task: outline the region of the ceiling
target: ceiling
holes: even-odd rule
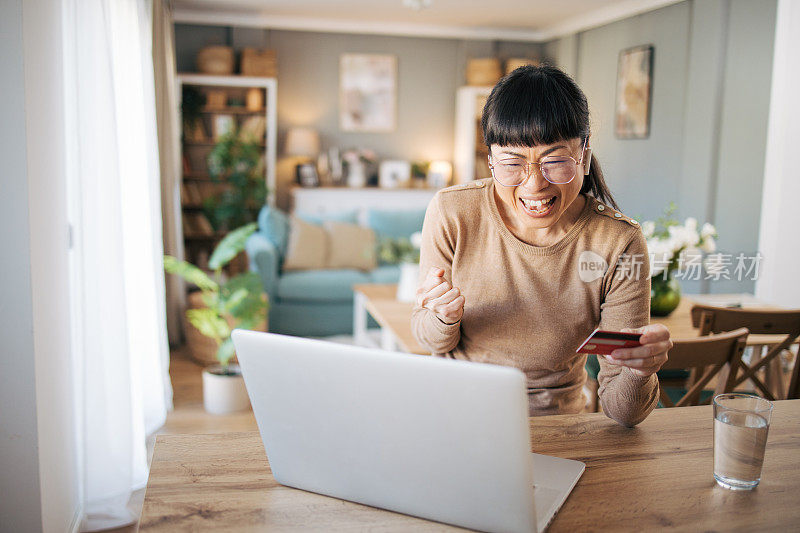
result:
[[[430,6],[417,11],[403,4],[412,0],[173,0],[175,22],[187,23],[248,26],[282,29],[439,37],[451,38],[534,41],[541,42],[594,27],[671,4],[680,0],[557,0],[430,0]]]

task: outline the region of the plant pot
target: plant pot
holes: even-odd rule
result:
[[[402,263],[400,266],[400,275],[397,292],[397,300],[403,302],[414,302],[416,296],[416,292],[420,268],[418,263]]]
[[[679,283],[670,277],[664,279],[663,275],[659,275],[651,279],[651,316],[662,317],[666,317],[678,307],[681,297],[681,291]]]
[[[184,319],[186,339],[186,343],[188,348],[190,357],[203,366],[212,365],[219,363],[216,357],[218,347],[215,341],[211,338],[204,335],[192,325],[189,321]],[[193,309],[202,308],[206,307],[202,299],[202,294],[200,291],[190,292],[187,298],[188,308]],[[256,330],[259,331],[267,331],[267,322],[265,319]],[[234,325],[232,320],[228,320],[229,325],[232,329]],[[230,362],[237,362],[235,356]]]
[[[203,370],[203,397],[204,407],[207,412],[214,414],[229,414],[249,409],[250,404],[244,380],[239,365],[229,364],[227,368],[229,373],[222,373],[221,365],[213,365]]]

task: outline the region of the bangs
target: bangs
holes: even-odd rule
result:
[[[517,146],[529,147],[577,138],[583,139],[588,133],[588,107],[585,97],[570,78],[558,69],[546,67],[521,67],[508,75],[494,87],[483,110],[482,127],[486,145]]]

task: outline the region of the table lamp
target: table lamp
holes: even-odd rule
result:
[[[452,166],[450,162],[446,161],[432,161],[428,169],[427,178],[428,186],[432,188],[441,188],[449,185],[452,175]]]
[[[307,186],[315,186],[319,184],[319,179],[316,168],[313,162],[320,150],[320,142],[318,132],[312,128],[302,127],[294,127],[289,130],[286,143],[286,155],[295,157],[299,157],[303,159],[295,168],[297,181],[300,185]]]

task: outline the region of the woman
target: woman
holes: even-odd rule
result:
[[[609,358],[600,357],[599,394],[605,413],[624,426],[632,426],[643,420],[658,402],[657,370],[662,366],[672,345],[666,327],[649,324],[650,280],[646,242],[636,221],[620,213],[589,146],[589,119],[587,99],[571,78],[555,67],[518,67],[495,86],[483,110],[482,125],[492,177],[440,191],[428,207],[422,232],[421,277],[411,325],[419,343],[441,356],[517,367],[527,374],[530,415],[579,413],[587,403],[582,390],[586,379],[585,356],[575,351],[595,328],[642,332],[641,347],[616,350]]]

